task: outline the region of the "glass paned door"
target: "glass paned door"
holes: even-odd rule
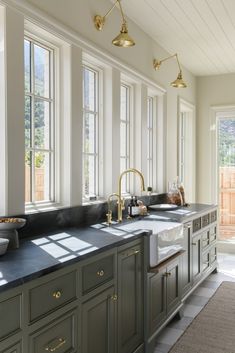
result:
[[[219,196],[220,218],[220,240],[232,242],[235,241],[235,117],[233,118],[218,118],[218,156],[219,178]]]

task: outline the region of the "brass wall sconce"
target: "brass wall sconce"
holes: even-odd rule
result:
[[[126,19],[125,19],[123,11],[121,4],[121,0],[117,0],[111,8],[104,16],[98,15],[97,14],[94,18],[94,22],[96,29],[100,31],[103,29],[105,22],[106,16],[107,18],[118,2],[118,4],[120,9],[122,20],[122,24],[120,32],[121,33],[112,40],[112,44],[119,47],[130,47],[135,45],[135,43],[133,39],[129,36],[128,31]]]
[[[154,69],[157,70],[158,70],[163,62],[169,59],[174,57],[176,58],[179,69],[179,73],[178,74],[177,79],[170,83],[172,87],[181,88],[186,88],[187,86],[187,85],[184,81],[182,77],[182,70],[179,62],[177,53],[173,55],[172,55],[161,60],[158,60],[154,59],[153,64]]]

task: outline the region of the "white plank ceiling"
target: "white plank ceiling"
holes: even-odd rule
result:
[[[136,23],[157,42],[166,50],[171,54],[178,53],[180,62],[194,74],[198,76],[219,74],[235,72],[235,0],[122,0],[122,4],[126,15]],[[134,38],[137,44],[138,46],[138,38]]]

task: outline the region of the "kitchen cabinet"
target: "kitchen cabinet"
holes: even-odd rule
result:
[[[21,346],[21,342],[19,342],[13,345],[12,344],[7,348],[3,349],[5,350],[0,350],[0,353],[22,353]]]
[[[174,260],[170,259],[166,261],[162,264],[155,268],[150,270],[148,281],[148,314],[149,336],[155,332],[172,312],[174,312],[177,308],[180,302],[181,298],[181,289],[180,287],[182,271],[182,263],[181,254],[177,254]]]
[[[181,289],[182,297],[183,297],[188,293],[192,286],[192,234],[192,222],[188,222],[184,224],[184,238],[183,247],[185,252],[182,255],[182,268],[181,285]]]
[[[143,249],[142,245],[139,241],[130,246],[130,245],[120,248],[118,254],[118,353],[126,353],[133,352],[137,347],[143,343],[143,319],[144,315],[143,298]]]
[[[202,263],[201,259],[202,243],[202,237],[201,233],[192,237],[192,277],[193,283],[195,283],[200,280],[200,279],[202,272]]]
[[[113,286],[102,292],[86,302],[82,306],[82,353],[115,353],[115,329],[116,313],[117,297],[114,286]]]

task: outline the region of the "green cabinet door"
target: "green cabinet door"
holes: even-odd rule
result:
[[[117,299],[114,290],[113,286],[108,289],[84,303],[82,306],[82,328],[81,326],[82,334],[82,353],[115,353],[115,307],[117,302],[116,299]]]
[[[201,247],[201,233],[199,233],[199,234],[193,237],[192,240],[192,278],[194,283],[198,281],[201,277],[202,272]]]
[[[192,226],[191,222],[187,222],[189,223],[184,224],[184,242],[183,247],[185,251],[181,256],[182,260],[182,268],[181,285],[181,289],[182,297],[191,289],[192,285],[192,266],[191,245],[191,236]]]
[[[134,246],[128,247],[118,253],[118,328],[118,353],[132,353],[143,341],[143,312],[144,314],[143,300],[143,248],[139,242]]]
[[[157,272],[159,273],[153,274],[149,274],[148,283],[148,318],[149,332],[148,336],[151,336],[156,330],[164,321],[166,317],[166,268],[164,267]]]
[[[166,301],[167,315],[168,315],[174,311],[180,303],[181,295],[180,291],[181,285],[180,286],[181,278],[180,279],[181,270],[180,272],[181,261],[180,257],[173,260],[175,261],[170,262],[166,269],[167,280],[166,283]]]

